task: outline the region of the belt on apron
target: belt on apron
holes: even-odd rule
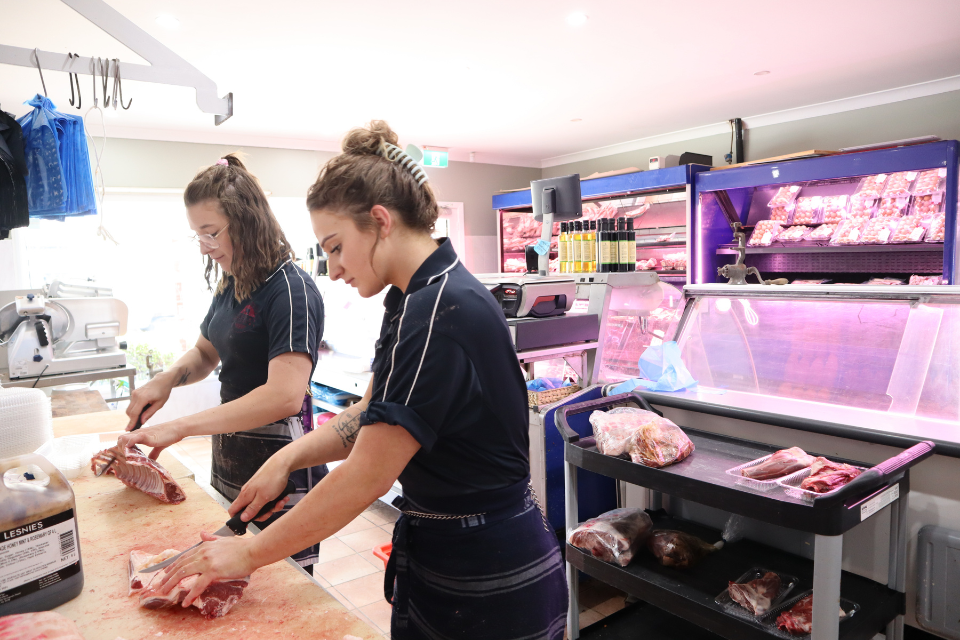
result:
[[[410,527],[452,531],[484,525],[490,525],[519,515],[529,510],[525,498],[529,496],[538,509],[546,531],[551,531],[539,501],[528,477],[505,490],[500,498],[483,512],[461,515],[431,513],[413,509],[416,505],[404,497],[397,497],[392,504],[402,512],[395,524],[391,552],[385,569],[384,584],[384,597],[395,608],[395,613],[403,620],[407,617],[409,563],[408,550]],[[469,504],[470,496],[464,496],[464,502]]]

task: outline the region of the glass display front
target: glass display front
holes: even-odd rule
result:
[[[687,301],[689,307],[678,340],[686,366],[703,387],[796,400],[941,420],[960,420],[960,295],[950,294],[895,298],[873,292],[836,299],[814,292],[792,295],[788,286],[776,295],[755,295],[746,287],[725,295],[693,294]]]

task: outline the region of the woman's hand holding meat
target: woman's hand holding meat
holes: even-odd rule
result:
[[[250,551],[252,539],[229,537],[221,538],[205,532],[201,533],[203,544],[186,552],[174,563],[166,568],[164,577],[158,589],[162,593],[167,594],[183,579],[197,574],[198,578],[189,593],[182,602],[183,607],[189,607],[197,597],[201,595],[212,582],[220,580],[241,579],[248,576],[259,567],[254,561]]]

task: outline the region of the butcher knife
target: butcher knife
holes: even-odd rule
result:
[[[241,512],[227,521],[227,523],[213,534],[219,537],[241,536],[245,534],[249,523],[241,520]],[[261,517],[271,511],[276,504],[285,497],[295,492],[296,488],[292,480],[288,480],[287,485],[281,493],[274,499],[265,504],[256,515],[253,520]],[[164,568],[177,561],[186,552],[200,546],[201,542],[158,564],[142,569],[138,573],[152,573]]]
[[[108,463],[102,466],[95,474],[96,477],[101,477],[116,461],[116,455],[113,455]],[[141,428],[143,420],[143,413],[153,404],[146,404],[138,417],[136,422],[131,432]]]

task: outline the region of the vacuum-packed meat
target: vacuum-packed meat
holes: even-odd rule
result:
[[[761,615],[769,611],[781,588],[781,580],[778,574],[772,572],[768,572],[761,577],[743,584],[728,582],[728,592],[732,600],[742,606],[755,615]]]
[[[793,635],[809,635],[812,631],[812,609],[813,603],[812,599],[813,593],[803,598],[787,611],[780,614],[777,618],[777,626],[781,629]],[[838,612],[841,619],[845,617],[845,614],[841,607]]]
[[[622,508],[605,513],[584,523],[572,532],[569,539],[571,545],[589,552],[594,556],[606,562],[626,566],[631,562],[640,546],[652,530],[652,522],[648,514],[640,508]]]
[[[746,468],[741,471],[742,476],[756,480],[769,480],[786,476],[812,465],[815,459],[798,447],[793,447],[788,449],[777,451],[766,461],[758,465]]]
[[[911,275],[909,281],[909,285],[936,286],[942,284],[942,276],[933,276]]]
[[[633,408],[620,407],[607,412],[595,411],[589,416],[599,453],[612,456],[628,454],[633,462],[656,468],[664,467],[683,460],[694,451],[694,445],[680,428],[669,420],[649,411]]]
[[[829,461],[822,457],[817,457],[811,466],[811,473],[800,485],[801,489],[818,493],[825,493],[836,489],[846,484],[861,474],[862,471],[848,464]]]
[[[19,614],[0,617],[0,640],[84,640],[79,629],[74,621],[58,613],[51,611]]]
[[[170,549],[155,555],[136,550],[131,552],[129,562],[130,580],[130,594],[140,591],[139,602],[141,607],[148,609],[159,609],[179,606],[197,582],[198,575],[189,576],[183,579],[167,593],[161,593],[158,588],[165,575],[164,569],[148,574],[137,574],[138,571],[176,555],[177,550]],[[216,581],[210,584],[192,604],[207,618],[217,618],[226,615],[241,598],[244,589],[249,583],[249,576],[243,579]],[[135,587],[138,582],[142,587]]]
[[[670,530],[655,530],[647,539],[648,550],[659,560],[662,565],[683,568],[691,567],[708,555],[718,550],[723,545],[722,541],[712,545],[692,535],[678,531]]]
[[[141,491],[165,503],[172,504],[177,504],[185,500],[186,496],[182,489],[163,466],[143,454],[137,446],[127,447],[125,460],[118,457],[105,473],[115,475],[123,484]],[[115,449],[107,449],[96,454],[91,461],[91,467],[95,473],[100,466],[108,463],[116,454]]]

